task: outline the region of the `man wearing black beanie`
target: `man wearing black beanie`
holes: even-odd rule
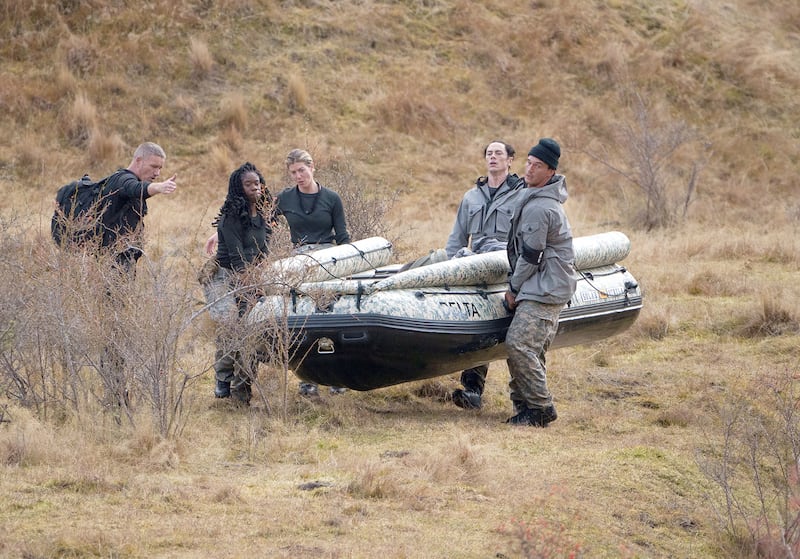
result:
[[[507,422],[512,424],[545,427],[558,417],[547,385],[545,354],[556,334],[560,312],[575,292],[577,279],[574,269],[574,254],[571,230],[563,205],[567,198],[565,177],[556,173],[561,153],[559,144],[551,138],[542,138],[528,153],[524,178],[526,188],[518,199],[518,205],[512,220],[507,249],[510,264],[509,289],[504,296],[507,307],[514,315],[506,337],[511,396],[515,414]]]

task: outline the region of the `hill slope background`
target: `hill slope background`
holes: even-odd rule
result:
[[[274,396],[271,409],[233,410],[210,400],[212,339],[201,335],[183,360],[205,372],[186,394],[187,412],[179,430],[164,438],[153,425],[47,417],[18,406],[12,397],[14,354],[5,346],[0,446],[1,525],[9,536],[0,546],[4,556],[113,556],[559,557],[579,547],[585,557],[670,557],[779,555],[781,533],[795,549],[798,425],[794,415],[800,310],[795,284],[800,260],[797,183],[800,133],[800,5],[793,1],[651,2],[409,0],[395,3],[361,0],[147,2],[135,7],[102,0],[16,3],[0,0],[0,174],[5,261],[2,279],[10,292],[36,280],[14,263],[42,257],[56,187],[87,172],[99,177],[127,164],[140,141],[156,141],[168,151],[166,174],[178,173],[179,192],[152,200],[147,225],[150,258],[196,267],[232,170],[247,159],[261,167],[273,192],[288,183],[281,164],[289,149],[302,146],[313,153],[323,178],[344,167],[366,194],[395,199],[384,224],[403,259],[443,245],[462,194],[483,170],[482,147],[500,137],[523,154],[542,135],[559,139],[571,197],[566,208],[577,236],[618,228],[633,240],[627,264],[646,289],[645,311],[631,331],[597,345],[553,351],[548,360],[560,419],[546,430],[509,429],[505,365],[492,363],[484,410],[466,414],[441,397],[457,385],[457,376],[309,403],[294,399],[292,377],[264,380]],[[747,450],[770,475],[752,485]]]

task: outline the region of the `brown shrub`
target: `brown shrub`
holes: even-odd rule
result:
[[[755,309],[750,319],[746,321],[740,331],[741,335],[747,337],[777,336],[800,332],[800,314],[798,308],[780,294],[767,294],[762,297],[760,305]]]
[[[732,277],[728,275],[722,275],[710,270],[705,270],[695,274],[688,280],[687,291],[690,295],[696,296],[715,297],[734,296],[743,293],[743,288],[734,284],[738,277]]]
[[[64,96],[75,93],[78,85],[78,81],[74,74],[70,70],[68,66],[63,63],[59,63],[56,70],[55,83],[56,88],[60,96]]]
[[[173,102],[173,113],[174,119],[178,122],[189,125],[195,124],[202,120],[202,112],[196,100],[190,97],[181,94],[177,96]]]
[[[671,328],[671,320],[667,312],[662,309],[648,309],[648,311],[641,313],[632,327],[633,331],[647,338],[654,340],[662,340],[667,336]]]
[[[388,237],[394,224],[388,219],[390,210],[397,200],[400,194],[398,190],[388,190],[379,186],[368,186],[356,173],[349,161],[335,160],[327,164],[320,172],[321,181],[341,196],[345,212],[348,231],[353,241],[375,236]]]
[[[94,48],[86,37],[77,35],[70,35],[64,42],[62,46],[63,55],[63,59],[70,71],[75,75],[79,77],[86,77],[93,72],[97,64],[97,55]]]
[[[397,494],[399,489],[396,479],[391,474],[390,470],[378,463],[366,462],[355,473],[357,474],[350,482],[347,487],[347,492],[350,496],[359,498],[378,499],[387,498]]]

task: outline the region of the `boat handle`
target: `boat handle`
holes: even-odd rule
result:
[[[368,337],[368,333],[365,331],[358,332],[353,332],[349,333],[343,332],[340,334],[340,338],[343,343],[362,342],[366,341]]]

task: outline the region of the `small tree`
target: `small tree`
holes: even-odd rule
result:
[[[792,558],[800,555],[800,476],[797,468],[800,463],[800,415],[797,404],[800,398],[800,390],[795,372],[786,371],[773,374],[762,373],[748,384],[739,396],[731,399],[718,409],[719,422],[710,434],[708,444],[697,453],[700,469],[721,491],[710,499],[734,546],[748,548],[758,557],[779,558]]]
[[[695,192],[698,177],[706,162],[704,149],[697,149],[698,138],[696,132],[684,121],[662,117],[651,103],[637,91],[625,89],[620,94],[625,109],[623,115],[611,130],[611,142],[606,142],[599,148],[577,146],[577,150],[597,161],[635,186],[642,198],[643,207],[637,219],[645,229],[650,230],[670,225],[680,216],[685,217]],[[688,162],[682,165],[678,152],[689,151]],[[612,150],[619,153],[616,157],[612,154]]]
[[[319,173],[322,182],[338,193],[342,199],[345,211],[348,228],[352,240],[358,240],[375,236],[387,237],[392,225],[388,218],[389,211],[400,195],[400,191],[395,189],[386,189],[368,186],[356,173],[349,161],[345,160],[332,160],[321,168]]]

